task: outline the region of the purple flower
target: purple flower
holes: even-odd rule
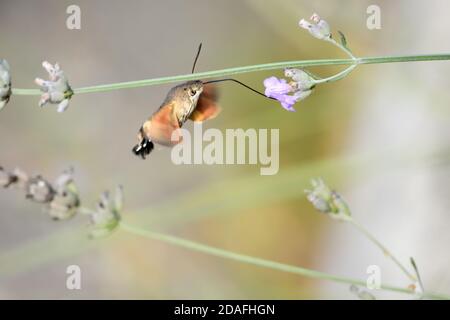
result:
[[[279,101],[286,110],[291,111],[296,111],[292,106],[298,101],[294,96],[287,95],[292,91],[292,87],[287,82],[285,79],[279,79],[273,76],[264,80],[264,86],[266,87],[265,91],[265,95],[268,97],[273,98]]]
[[[264,80],[265,91],[265,95],[268,97],[273,98],[279,101],[284,109],[291,112],[297,111],[292,107],[296,102],[305,98],[311,93],[311,90],[304,90],[306,91],[299,90],[295,90],[293,86],[284,79],[279,79],[273,76]],[[291,91],[294,95],[290,95]]]
[[[284,109],[291,112],[295,112],[296,111],[293,107],[293,106],[298,100],[299,99],[295,96],[293,96],[286,94],[275,94],[271,97],[279,101]]]
[[[279,79],[273,76],[264,80],[264,86],[266,87],[265,94],[268,97],[276,98],[278,100],[276,96],[279,95],[284,95],[292,91],[292,87],[289,85],[285,79]]]

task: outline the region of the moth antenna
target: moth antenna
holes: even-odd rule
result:
[[[199,57],[202,47],[202,43],[200,43],[198,49],[193,65],[191,74],[192,73],[194,73],[197,61]]]
[[[212,81],[203,82],[203,84],[217,83],[220,82],[231,81],[236,83],[264,97],[273,100],[277,100],[275,99],[267,96],[263,93],[243,83],[242,82],[232,78],[225,78],[227,79],[210,80]]]

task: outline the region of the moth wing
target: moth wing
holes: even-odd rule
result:
[[[190,119],[195,122],[202,122],[214,118],[220,113],[221,109],[217,103],[218,97],[218,90],[216,86],[212,84],[207,84],[203,86],[203,91],[200,96],[196,107],[192,113],[189,118]]]
[[[173,109],[173,105],[169,104],[163,106],[156,112],[152,115],[151,119],[144,124],[143,129],[148,138],[152,141],[165,146],[172,146],[177,144],[182,141],[182,136],[178,130],[180,128],[178,120],[175,115]]]

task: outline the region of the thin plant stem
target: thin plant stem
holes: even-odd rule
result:
[[[359,59],[356,58],[348,48],[344,46],[340,43],[336,41],[332,38],[327,38],[326,42],[327,41],[341,50],[345,53],[353,60],[353,64],[337,74],[333,76],[314,81],[315,84],[327,83],[336,81],[341,79],[345,77],[356,68],[356,67],[359,63]]]
[[[341,50],[346,53],[349,57],[355,61],[358,60],[348,48],[340,43],[336,41],[332,38],[331,38],[327,40],[329,42],[340,49]]]
[[[330,77],[317,80],[314,80],[314,83],[317,84],[328,83],[336,81],[341,79],[345,77],[358,66],[356,65],[358,64],[354,64],[335,75]]]
[[[425,290],[420,274],[416,263],[414,259],[414,258],[411,257],[410,260],[410,262],[415,272],[417,280],[418,285],[421,291],[422,292],[426,291]]]
[[[353,219],[350,219],[349,222],[354,226],[361,232],[373,243],[380,249],[382,250],[383,254],[394,262],[402,271],[409,279],[415,283],[417,280],[417,278],[407,270],[407,269],[389,250],[362,225],[358,222]]]
[[[123,231],[139,236],[159,241],[194,251],[201,252],[210,255],[227,259],[280,271],[317,279],[327,280],[340,283],[351,284],[359,286],[366,286],[366,281],[362,280],[339,276],[305,268],[281,263],[273,261],[241,254],[218,248],[166,234],[145,230],[121,222],[119,228]],[[398,287],[390,285],[381,285],[381,289],[396,292],[408,294],[413,294],[412,290],[405,288]],[[445,294],[424,292],[423,296],[427,298],[436,299],[450,299],[450,296]]]
[[[224,69],[190,74],[164,77],[142,80],[116,83],[83,87],[74,89],[74,94],[79,94],[101,92],[142,87],[200,79],[207,79],[246,73],[271,70],[282,69],[289,67],[307,67],[337,65],[354,65],[356,60],[352,59],[331,59],[309,60],[303,60],[279,62],[238,67]],[[450,60],[450,54],[445,54],[419,55],[388,56],[357,58],[357,64],[370,64],[393,63],[404,62],[427,61]],[[37,89],[26,89],[12,88],[13,95],[39,95],[42,93]]]

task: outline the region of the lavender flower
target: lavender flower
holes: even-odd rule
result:
[[[8,102],[10,98],[12,92],[11,91],[11,82],[10,69],[9,65],[7,61],[3,59],[0,59],[0,110],[2,110]]]
[[[298,101],[295,97],[288,94],[293,91],[293,88],[289,85],[285,79],[279,79],[273,76],[264,80],[264,86],[266,87],[265,91],[265,95],[268,97],[273,98],[279,101],[284,108],[289,111],[295,111],[293,105]]]
[[[279,79],[273,76],[264,80],[264,84],[266,88],[265,93],[266,96],[271,97],[278,95],[283,95],[289,93],[293,90],[291,86],[289,85],[285,79]]]
[[[312,23],[307,21],[303,19],[299,22],[299,26],[309,31],[311,35],[319,39],[324,40],[331,39],[331,32],[330,27],[327,22],[320,17],[320,16],[315,13],[311,16]]]
[[[123,206],[123,189],[120,185],[116,190],[116,193],[112,199],[109,192],[104,192],[100,197],[96,210],[88,212],[90,216],[92,227],[91,231],[90,236],[94,238],[101,237],[108,235],[115,229],[118,227],[120,219],[120,214],[122,210]]]
[[[39,106],[42,107],[48,103],[54,104],[58,104],[57,112],[64,112],[68,107],[69,101],[73,94],[73,92],[64,73],[60,68],[59,64],[57,62],[53,67],[49,62],[45,61],[41,64],[49,74],[49,80],[47,81],[36,77],[35,83],[40,86],[43,93],[39,102]]]
[[[288,83],[285,79],[279,79],[273,76],[264,80],[265,92],[266,96],[277,100],[281,103],[282,107],[288,111],[295,111],[293,105],[297,102],[304,99],[310,95],[314,86],[314,79],[302,70],[290,68],[285,70],[285,75],[292,78],[294,80]]]

